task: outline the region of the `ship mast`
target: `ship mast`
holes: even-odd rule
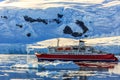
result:
[[[57,42],[57,47],[59,47],[59,41],[60,41],[58,37]]]
[[[78,49],[77,53],[79,53],[80,47],[80,41],[79,39]]]

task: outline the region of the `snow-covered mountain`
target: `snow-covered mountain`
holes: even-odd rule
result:
[[[34,3],[33,0],[1,0],[0,3],[0,39],[0,43],[30,43],[34,42],[48,39],[61,37],[72,38],[87,38],[96,37],[115,36],[119,36],[120,34],[120,22],[119,24],[120,18],[120,1],[118,0],[95,0],[97,1],[91,0],[43,0],[36,0]]]

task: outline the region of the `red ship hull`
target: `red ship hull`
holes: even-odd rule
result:
[[[81,61],[97,61],[110,62],[114,62],[119,60],[113,55],[115,54],[77,54],[79,55],[75,54],[77,55],[67,54],[37,54],[39,53],[35,54],[37,56],[38,60],[38,61],[45,60],[52,61],[57,60],[68,61],[72,61],[76,62]]]

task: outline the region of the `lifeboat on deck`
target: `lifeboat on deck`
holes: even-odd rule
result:
[[[58,47],[57,50],[60,51],[64,50],[67,51],[68,51],[73,49],[70,47]]]

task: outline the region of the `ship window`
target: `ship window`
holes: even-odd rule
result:
[[[79,49],[84,50],[86,49],[83,47]]]
[[[78,47],[73,47],[73,50],[78,50]]]

